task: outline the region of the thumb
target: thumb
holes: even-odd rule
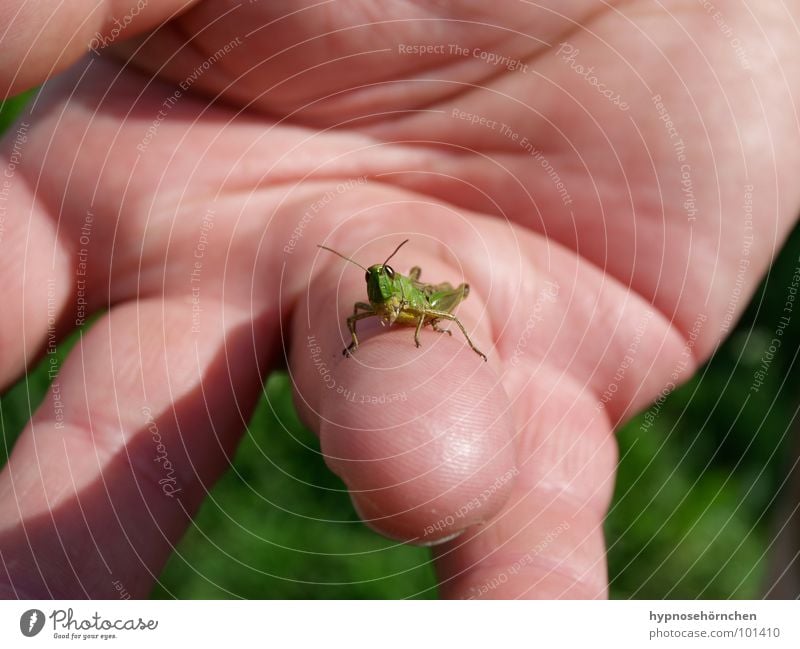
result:
[[[414,328],[397,324],[384,328],[376,316],[358,322],[360,346],[349,359],[341,353],[351,338],[345,322],[356,301],[367,301],[363,272],[322,250],[317,262],[328,266],[314,278],[305,297],[295,308],[290,368],[293,374],[297,406],[306,423],[319,432],[322,450],[331,469],[346,483],[357,511],[367,524],[389,537],[424,544],[438,543],[494,516],[506,501],[516,473],[512,443],[513,429],[508,399],[495,373],[486,318],[480,323],[481,301],[473,294],[455,310],[478,347],[490,356],[488,364],[470,348],[454,322],[451,337],[424,327],[419,348],[414,345]],[[398,272],[407,273],[412,264],[423,267],[423,281],[461,283],[457,271],[423,249],[414,239],[391,262]],[[381,262],[403,237],[391,235],[377,240],[357,251],[342,251],[372,264]]]

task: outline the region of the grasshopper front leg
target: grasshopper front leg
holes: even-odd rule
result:
[[[349,356],[357,349],[359,344],[356,332],[356,323],[358,320],[377,315],[370,304],[361,302],[357,302],[354,306],[353,314],[347,318],[347,322],[348,328],[351,334],[352,342],[342,352],[345,357]],[[361,308],[361,313],[358,312]]]
[[[438,319],[447,319],[455,322],[461,330],[465,337],[470,347],[474,351],[486,361],[488,360],[485,354],[482,353],[474,344],[470,338],[465,328],[458,318],[453,314],[445,311],[430,310],[426,311],[428,316],[432,316]]]

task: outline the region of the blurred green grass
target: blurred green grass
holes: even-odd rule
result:
[[[701,598],[758,597],[762,594],[775,494],[794,458],[788,456],[790,429],[796,408],[800,376],[794,367],[800,333],[800,314],[793,318],[758,396],[749,393],[754,373],[776,329],[790,279],[800,257],[800,228],[795,230],[734,331],[698,375],[666,399],[650,429],[643,427],[644,413],[618,431],[621,458],[614,501],[606,521],[611,596],[618,598]],[[429,550],[396,544],[373,533],[358,521],[341,482],[325,468],[316,438],[300,424],[292,405],[290,383],[285,371],[272,374],[231,467],[211,493],[163,572],[152,596],[158,598],[435,598],[435,582]],[[46,368],[42,364],[0,397],[0,464],[48,387]],[[0,105],[0,128],[6,128],[26,101],[26,96]],[[76,338],[75,334],[58,349],[62,359]]]

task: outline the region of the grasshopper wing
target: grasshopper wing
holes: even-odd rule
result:
[[[450,283],[443,283],[437,285],[431,286],[428,295],[428,300],[431,308],[436,310],[450,312],[462,301],[469,295],[469,284],[462,284],[454,289]]]

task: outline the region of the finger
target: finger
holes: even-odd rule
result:
[[[414,328],[397,325],[384,330],[377,322],[361,321],[361,344],[350,359],[342,356],[342,349],[351,341],[343,320],[352,312],[354,300],[364,299],[364,274],[361,270],[336,262],[313,281],[306,296],[301,299],[292,322],[291,370],[296,389],[296,401],[303,418],[319,433],[326,462],[347,484],[354,504],[365,523],[393,538],[427,544],[438,542],[494,515],[504,503],[516,475],[512,444],[513,429],[508,400],[496,374],[497,360],[492,358],[491,338],[479,299],[471,296],[456,311],[476,345],[491,357],[488,364],[470,348],[455,323],[444,323],[455,332],[451,337],[424,327],[419,348],[414,345]],[[393,268],[407,270],[413,265],[421,265],[423,280],[461,282],[458,272],[419,245],[409,245],[392,260]],[[357,252],[360,259],[382,261],[401,239],[386,236]]]
[[[529,422],[521,428],[518,461],[520,474],[507,504],[493,521],[435,549],[441,594],[447,598],[488,599],[535,598],[601,598],[607,596],[607,576],[603,522],[613,491],[617,451],[609,420],[596,407],[596,397],[556,371],[540,368],[515,402],[520,408],[519,420]],[[527,381],[521,371],[512,381]]]
[[[183,49],[183,34],[201,34],[207,52],[214,52],[236,42],[224,65],[227,74],[211,74],[198,82],[210,93],[222,92],[233,102],[249,101],[271,114],[291,114],[295,119],[327,126],[359,118],[373,119],[377,114],[429,107],[444,97],[462,93],[465,87],[520,65],[577,24],[595,8],[588,1],[558,5],[558,12],[547,6],[516,5],[485,6],[480,3],[460,3],[448,6],[435,2],[394,3],[382,6],[377,14],[369,2],[329,3],[302,3],[286,0],[267,3],[240,3],[233,11],[227,3],[204,2],[179,19],[179,30],[158,35],[144,44],[126,43],[126,54],[136,50],[136,65],[152,71],[162,70],[175,80],[183,79],[195,64],[173,54]],[[434,77],[444,83],[430,83]]]
[[[666,318],[578,257],[523,232],[512,233],[499,224],[471,216],[468,221],[491,251],[501,251],[484,274],[464,228],[428,203],[406,215],[395,206],[394,214],[421,242],[398,253],[395,269],[422,266],[422,280],[471,281],[474,290],[458,310],[476,344],[489,354],[490,364],[481,364],[459,339],[423,331],[434,341],[416,350],[409,328],[364,328],[362,344],[352,358],[340,360],[339,351],[350,341],[343,319],[352,312],[349,304],[364,297],[363,272],[336,257],[301,300],[293,324],[291,364],[299,408],[305,420],[319,431],[327,461],[351,489],[353,501],[368,523],[390,536],[422,543],[444,543],[435,549],[443,594],[449,597],[601,597],[607,593],[602,522],[611,495],[616,453],[611,427],[653,399],[666,380],[681,381],[694,371],[690,347]],[[465,425],[468,432],[474,415],[504,409],[507,401],[513,405],[514,457],[507,463],[497,462],[499,437],[484,446],[465,445],[489,472],[463,471],[478,483],[451,500],[437,501],[439,494],[454,494],[447,452],[430,443]],[[386,236],[386,217],[377,209],[372,219],[347,223],[336,247],[361,263],[384,260],[379,250],[390,250],[407,235]],[[430,254],[423,238],[439,236],[439,250],[466,251],[462,275],[448,253]],[[494,372],[499,359],[504,391],[478,373],[481,368]],[[393,245],[359,247],[361,242],[394,238]],[[483,346],[499,331],[497,347]],[[457,356],[444,346],[461,343]],[[404,362],[420,370],[403,373]],[[491,424],[481,420],[480,427],[492,431]],[[483,295],[490,309],[483,313]]]
[[[18,597],[110,597],[116,592],[115,581],[133,596],[144,597],[208,489],[226,466],[259,392],[259,365],[275,343],[274,313],[265,312],[254,320],[249,313],[204,301],[199,331],[188,300],[147,300],[118,307],[89,330],[56,377],[45,400],[19,440],[0,478],[0,581],[5,581]]]
[[[195,4],[195,0],[160,0],[156,3],[145,0],[125,0],[121,2],[109,0],[97,0],[91,4],[77,1],[59,2],[6,2],[0,14],[0,94],[7,97],[34,86],[67,67],[90,49],[98,50],[118,40],[130,38],[167,20]]]
[[[0,143],[0,280],[8,296],[0,326],[0,389],[8,385],[47,348],[56,345],[63,333],[83,323],[92,313],[138,296],[183,293],[201,253],[203,257],[203,291],[246,305],[250,299],[250,283],[232,279],[225,288],[223,278],[240,274],[250,278],[269,198],[250,196],[251,176],[232,172],[238,190],[219,193],[228,173],[239,165],[256,174],[254,159],[264,163],[263,148],[249,158],[242,153],[264,127],[242,118],[223,130],[215,120],[233,117],[222,109],[207,109],[206,103],[184,96],[154,137],[141,124],[151,123],[171,88],[132,74],[124,75],[115,66],[98,62],[82,64],[48,84]],[[200,240],[213,224],[215,241],[224,241],[240,253],[229,259],[226,246],[207,246]],[[222,210],[240,217],[210,220]]]
[[[31,362],[40,349],[48,345],[55,346],[62,314],[71,291],[62,278],[68,276],[71,262],[70,256],[59,242],[53,222],[46,218],[46,208],[35,195],[32,186],[21,176],[31,124],[23,119],[6,136],[0,145],[0,165],[4,171],[0,183],[0,277],[7,295],[4,305],[4,315],[0,323],[0,390],[7,386],[25,366]],[[47,341],[48,322],[53,338]]]
[[[796,36],[788,18],[796,6],[782,14],[731,5],[727,25],[755,50],[770,53],[757,63],[758,93],[748,75],[730,73],[738,64],[730,55],[730,34],[718,29],[701,2],[677,16],[643,11],[634,3],[599,11],[562,36],[548,40],[553,46],[532,63],[536,82],[524,83],[521,71],[497,76],[486,84],[437,104],[438,113],[414,113],[370,127],[373,135],[386,140],[433,140],[470,148],[503,152],[488,166],[482,159],[434,160],[429,168],[458,181],[433,182],[419,170],[394,178],[403,185],[458,204],[500,214],[570,248],[643,296],[688,333],[698,310],[706,310],[710,324],[701,331],[696,347],[697,358],[707,359],[735,319],[730,295],[736,295],[736,313],[740,313],[794,223],[800,206],[800,190],[793,181],[782,187],[775,170],[794,168],[800,163],[800,131],[782,107],[795,104],[800,73]],[[743,236],[739,220],[730,219],[752,195],[770,207],[766,226]],[[709,250],[714,261],[733,269],[746,262],[747,272],[709,272]],[[748,161],[770,155],[770,164],[751,165]],[[682,184],[692,192],[674,193],[668,189]],[[497,202],[477,203],[484,191]],[[597,219],[598,213],[613,214],[613,218]],[[739,132],[750,134],[747,138],[730,137]],[[741,262],[743,248],[747,249],[747,261]],[[779,99],[764,103],[766,94]],[[464,189],[465,182],[480,191]]]
[[[505,332],[498,345],[507,361],[502,381],[514,408],[516,462],[519,473],[506,506],[490,521],[435,549],[443,596],[466,598],[598,598],[608,594],[602,524],[611,496],[617,457],[612,427],[653,400],[665,384],[674,386],[695,372],[691,340],[684,340],[672,323],[597,269],[551,244],[549,252],[539,248],[534,240],[521,238],[531,259],[541,260],[550,255],[548,266],[532,266],[515,307],[508,308]],[[695,323],[701,327],[706,317],[700,313]]]

